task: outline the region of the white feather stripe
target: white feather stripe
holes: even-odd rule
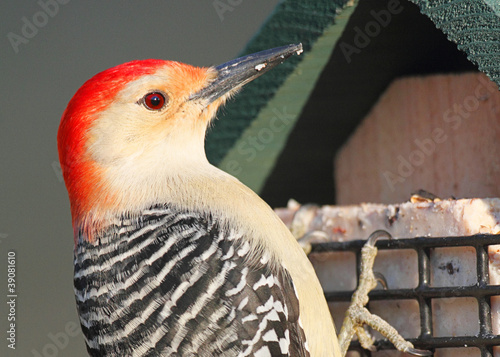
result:
[[[245,287],[247,283],[246,277],[248,273],[248,267],[245,267],[241,272],[241,278],[237,286],[231,289],[226,291],[225,294],[228,298],[229,297],[233,296],[241,292]]]
[[[271,329],[262,336],[263,341],[268,342],[279,342],[279,339],[274,329]]]
[[[241,322],[243,323],[256,320],[258,319],[257,315],[253,314],[248,314],[248,315],[242,318]]]
[[[221,259],[223,261],[227,260],[233,257],[234,253],[234,249],[232,245],[227,252],[227,253],[222,256]]]
[[[247,304],[249,300],[248,296],[247,295],[240,303],[237,308],[237,310],[241,311]]]
[[[274,304],[274,299],[271,295],[264,305],[259,306],[256,308],[256,312],[257,314],[261,314],[265,312],[269,311],[273,308]]]
[[[253,289],[256,290],[263,286],[273,287],[276,282],[278,286],[279,284],[279,282],[274,275],[270,274],[267,278],[265,275],[261,275],[261,278],[253,285]]]
[[[284,334],[285,336],[284,338],[280,338],[279,341],[280,349],[283,354],[287,354],[289,353],[290,339],[290,333],[288,329],[286,329]]]
[[[254,353],[254,356],[257,357],[272,357],[271,353],[268,347],[266,346],[264,346]]]
[[[241,247],[237,252],[237,255],[240,257],[242,257],[246,255],[250,250],[250,243],[249,245],[248,241],[244,241],[243,245]]]

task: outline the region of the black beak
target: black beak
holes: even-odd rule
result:
[[[299,43],[267,50],[241,57],[222,64],[216,67],[217,77],[206,87],[190,96],[189,100],[200,99],[208,100],[208,104],[230,91],[241,87],[247,83],[255,79],[284,61],[295,53],[298,55],[303,51],[301,42]]]

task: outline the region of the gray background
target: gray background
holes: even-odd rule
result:
[[[133,59],[158,58],[177,60],[196,65],[219,64],[236,56],[271,12],[279,0],[263,1],[219,0],[231,8],[221,15],[215,10],[213,1],[63,1],[50,17],[41,15],[42,7],[35,1],[4,0],[0,6],[0,66],[1,74],[0,97],[0,313],[0,356],[87,356],[85,346],[79,329],[72,287],[73,264],[72,259],[73,240],[68,198],[57,164],[56,134],[61,115],[71,97],[84,81],[102,70]],[[7,349],[7,253],[10,249],[17,252],[17,339],[16,350]],[[19,45],[17,54],[8,37],[9,32],[22,36],[23,16],[32,23],[38,19],[40,25],[27,43]]]

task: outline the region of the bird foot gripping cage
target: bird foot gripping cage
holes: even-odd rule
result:
[[[491,356],[499,352],[493,346],[500,346],[500,335],[494,334],[494,324],[499,323],[497,315],[492,316],[492,306],[500,293],[500,285],[490,285],[488,246],[499,243],[498,235],[481,235],[449,237],[421,237],[406,239],[377,240],[376,246],[382,259],[386,253],[412,257],[409,265],[419,273],[415,286],[397,287],[388,285],[385,289],[371,290],[369,309],[383,316],[383,311],[376,311],[379,304],[392,304],[395,308],[391,323],[417,348],[431,351],[440,356],[459,353],[465,356]],[[311,250],[313,261],[328,259],[335,265],[332,255],[349,253],[353,256],[358,278],[361,270],[361,251],[366,242],[362,240],[344,242],[332,242],[312,243]],[[325,289],[326,298],[333,310],[350,301],[354,290],[345,290],[331,291]],[[466,253],[475,263],[475,267],[466,267],[456,263],[460,258],[455,255],[455,259],[440,259],[443,251],[466,248]],[[468,269],[469,278],[462,281],[462,285],[441,286],[438,274],[452,275],[459,272]],[[379,354],[395,348],[388,340],[376,337],[375,346]],[[358,341],[353,341],[348,351],[357,352],[360,356],[371,355],[370,351],[362,349]],[[441,325],[451,325],[454,332],[448,335]],[[321,258],[325,255],[330,254],[330,258]],[[393,318],[399,316],[395,324]]]

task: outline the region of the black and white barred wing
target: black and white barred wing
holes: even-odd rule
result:
[[[213,218],[193,213],[180,212],[164,207],[158,207],[144,212],[140,220],[122,219],[104,234],[91,242],[79,240],[75,257],[75,292],[82,326],[90,355],[97,356],[309,356],[305,346],[305,336],[300,325],[298,302],[292,282],[285,271],[271,272],[264,257],[252,265],[248,264],[249,244],[238,233],[222,229]]]
[[[240,283],[234,288],[234,292],[241,289],[241,293],[237,295],[233,302],[236,307],[236,319],[238,326],[238,334],[242,349],[240,356],[310,356],[305,346],[305,336],[299,321],[299,307],[293,284],[285,271],[277,274],[270,273],[267,267],[253,270],[246,266],[241,272],[237,271],[233,273],[236,277],[229,280],[236,281],[240,279]]]

